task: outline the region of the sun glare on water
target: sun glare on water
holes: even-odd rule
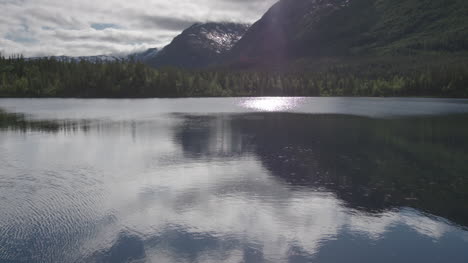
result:
[[[242,105],[247,108],[262,111],[274,112],[277,111],[286,111],[295,108],[298,102],[298,98],[278,97],[263,97],[261,98],[249,98],[243,101]]]

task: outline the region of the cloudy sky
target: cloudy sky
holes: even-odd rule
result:
[[[227,21],[251,23],[259,19],[266,10],[273,4],[275,0],[129,0],[0,0],[0,53],[5,54],[16,54],[20,53],[26,56],[63,55],[75,56],[128,53],[144,50],[151,47],[163,47],[176,35],[195,22],[218,21]]]

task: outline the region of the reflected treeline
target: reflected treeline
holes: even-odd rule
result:
[[[0,130],[9,130],[17,132],[32,132],[55,133],[63,133],[88,132],[92,130],[99,131],[106,129],[107,130],[115,130],[115,126],[129,128],[129,123],[116,123],[100,120],[72,120],[34,119],[24,114],[7,112],[0,109]]]
[[[327,189],[333,191],[351,207],[371,212],[378,212],[396,207],[413,207],[425,212],[444,217],[468,227],[468,164],[468,115],[461,115],[389,119],[376,119],[339,115],[309,115],[274,113],[261,113],[248,115],[208,117],[187,117],[185,122],[175,134],[187,156],[228,156],[246,153],[255,154],[272,174],[293,185]]]
[[[446,218],[468,227],[468,208],[466,204],[468,197],[468,115],[459,115],[389,119],[376,119],[344,115],[310,115],[278,113],[258,113],[238,115],[192,116],[177,115],[183,121],[181,125],[162,127],[157,123],[124,121],[120,122],[92,121],[43,121],[30,119],[23,115],[0,111],[0,130],[13,130],[22,132],[35,131],[51,133],[97,131],[107,136],[117,133],[136,135],[136,130],[151,137],[157,129],[173,129],[175,140],[183,149],[184,157],[189,159],[234,158],[244,155],[255,155],[273,175],[291,185],[332,191],[351,207],[370,212],[378,212],[396,207],[411,207]]]
[[[4,111],[0,109],[0,130],[6,130],[11,129],[11,130],[27,132],[28,131],[57,132],[60,128],[61,125],[55,122],[50,121],[32,120],[28,119],[24,114],[13,113],[9,113]]]
[[[191,158],[215,158],[222,157],[226,158],[239,156],[252,150],[254,134],[243,132],[242,127],[237,124],[235,116],[225,115],[219,115],[217,116],[183,116],[184,122],[176,130],[175,136],[184,150],[184,156]]]

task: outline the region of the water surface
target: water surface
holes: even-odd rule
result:
[[[468,262],[468,136],[468,100],[423,99],[312,98],[237,98],[233,99],[119,100],[32,99],[28,100],[0,99],[0,245],[0,262]]]

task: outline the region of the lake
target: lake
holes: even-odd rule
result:
[[[100,100],[60,99],[0,99],[0,262],[361,262],[436,262],[467,263],[468,256],[468,100],[440,99],[322,98],[235,98],[203,99]]]

